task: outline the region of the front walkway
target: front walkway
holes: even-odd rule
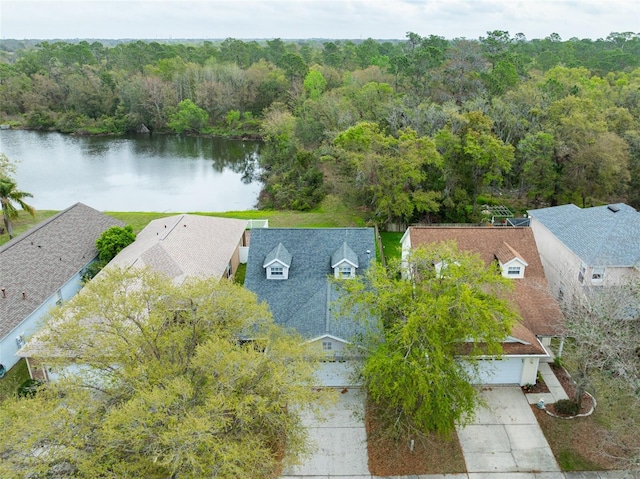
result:
[[[542,377],[550,392],[548,393],[530,393],[526,395],[529,404],[537,404],[542,399],[545,404],[551,404],[563,399],[569,399],[565,391],[552,370],[549,363],[541,362],[538,370]]]

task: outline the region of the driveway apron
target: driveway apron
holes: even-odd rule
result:
[[[366,439],[366,432],[364,422],[364,403],[363,398],[358,389],[350,388],[346,392],[340,393],[337,403],[323,410],[319,418],[309,412],[304,418],[304,422],[309,432],[313,453],[302,464],[285,470],[282,478],[299,477],[321,477],[336,476],[359,477],[371,477],[369,472]]]
[[[541,472],[557,473],[560,469],[525,396],[520,387],[483,387],[481,394],[488,407],[480,407],[476,412],[476,418],[473,423],[463,428],[458,428],[458,435],[465,460],[469,477],[490,477],[491,473]],[[547,477],[556,477],[554,473]],[[558,477],[564,477],[559,473]]]

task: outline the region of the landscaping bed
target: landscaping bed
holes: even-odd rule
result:
[[[410,438],[403,440],[395,441],[380,435],[381,426],[374,406],[368,403],[365,412],[365,423],[367,432],[368,462],[371,475],[382,476],[414,475],[421,474],[441,474],[466,472],[466,466],[457,435],[454,431],[449,439],[440,437],[434,434],[422,439],[415,438],[413,452],[410,448]]]
[[[594,398],[590,394],[584,393],[582,398],[580,409],[573,413],[574,414],[566,413],[560,408],[556,407],[556,404],[549,404],[545,407],[551,414],[563,418],[570,418],[574,416],[582,416],[590,414],[595,406]],[[575,384],[566,370],[562,367],[551,366],[551,369],[562,386],[570,400],[573,401],[575,397]]]
[[[554,405],[546,405],[549,411],[562,417],[554,417],[532,405],[532,409],[549,444],[560,466],[563,471],[588,471],[626,469],[633,467],[633,455],[640,447],[637,425],[640,424],[640,401],[632,396],[627,390],[611,378],[603,374],[594,379],[594,390],[599,392],[597,399],[598,403],[592,415],[585,417],[566,418],[556,412]],[[570,398],[573,398],[575,387],[570,377],[564,368],[551,368]],[[585,394],[579,414],[585,414],[590,411],[593,405],[591,397]]]

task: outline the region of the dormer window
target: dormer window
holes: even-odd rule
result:
[[[507,243],[504,241],[495,254],[496,259],[497,259],[502,272],[502,276],[514,279],[524,279],[525,269],[528,265],[528,264],[518,252]]]
[[[291,255],[281,242],[266,256],[262,267],[265,268],[267,279],[280,280],[288,279],[289,269],[291,265],[292,257]]]
[[[339,273],[340,277],[344,278],[348,278],[354,275],[355,274],[355,270],[356,269],[349,265],[347,266],[343,266],[339,267]]]
[[[358,265],[358,255],[344,242],[334,253],[331,258],[331,266],[334,271],[334,276],[337,278],[347,279],[356,277]]]
[[[507,275],[510,276],[514,276],[518,277],[522,276],[522,267],[518,265],[519,266],[509,266],[507,270]]]

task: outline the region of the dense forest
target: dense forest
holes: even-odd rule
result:
[[[0,123],[20,127],[83,134],[120,134],[139,131],[263,138],[261,207],[305,210],[318,206],[326,194],[332,194],[380,223],[482,221],[484,204],[506,204],[519,209],[572,202],[582,207],[619,200],[640,208],[640,33],[613,33],[605,39],[562,39],[556,34],[535,40],[495,30],[477,40],[453,39],[409,33],[402,41],[238,40],[187,42],[128,41],[105,44],[95,41],[25,43],[3,40],[0,49]]]

